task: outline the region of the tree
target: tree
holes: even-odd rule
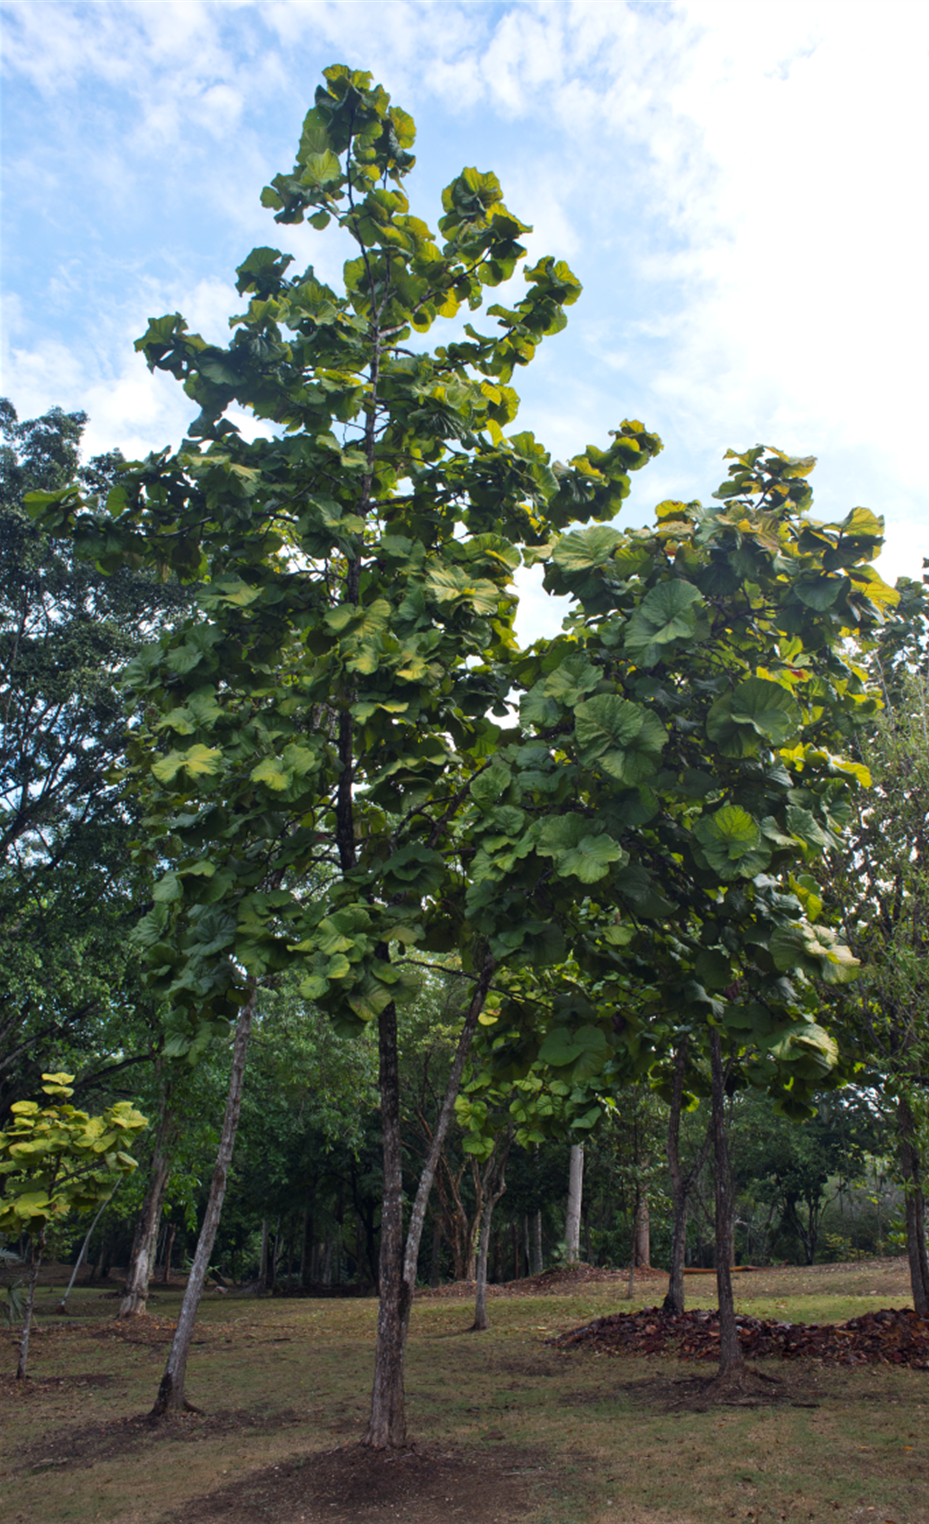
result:
[[[563,534],[541,551],[547,588],[576,602],[562,638],[539,645],[517,665],[524,736],[498,750],[484,783],[488,824],[497,833],[473,862],[469,906],[478,931],[519,916],[521,896],[543,889],[572,956],[547,985],[545,1014],[533,1014],[531,990],[513,990],[500,1027],[523,1033],[522,1048],[503,1035],[500,1062],[514,1073],[538,1054],[563,1076],[606,1064],[620,1037],[629,1077],[691,1038],[710,1059],[719,1244],[729,1241],[724,1093],[747,1082],[766,1090],[786,1114],[806,1115],[811,1094],[836,1062],[835,1044],[816,1023],[813,975],[837,984],[852,978],[855,963],[833,929],[815,922],[821,904],[808,871],[848,820],[848,797],[867,775],[838,749],[858,714],[877,707],[863,674],[842,650],[846,632],[875,630],[896,596],[867,564],[880,548],[881,521],[859,508],[837,524],[810,519],[812,462],[759,447],[736,455],[714,506],[669,501],[658,506],[655,527],[627,532],[605,525]],[[726,1252],[717,1252],[724,1372],[740,1365]]]
[[[40,418],[19,423],[11,403],[0,400],[0,818],[0,1119],[15,1096],[29,1092],[52,1059],[75,1068],[80,1090],[100,1071],[115,1063],[139,1063],[149,1046],[143,1034],[127,1059],[127,1015],[135,1005],[142,1026],[150,1015],[140,991],[127,934],[150,890],[146,875],[131,867],[129,848],[136,824],[109,772],[123,758],[125,721],[118,671],[141,644],[190,602],[173,579],[165,583],[128,567],[111,578],[80,561],[69,544],[53,543],[26,515],[22,500],[31,491],[56,489],[76,479],[89,491],[113,483],[123,463],[117,453],[81,465],[78,456],[86,415],[53,409]]]
[[[0,1135],[0,1172],[4,1177],[4,1194],[0,1204],[0,1232],[18,1235],[28,1231],[32,1240],[32,1260],[16,1376],[25,1378],[35,1293],[48,1225],[74,1213],[92,1211],[111,1194],[120,1177],[136,1168],[136,1161],[122,1145],[130,1145],[135,1135],[148,1126],[147,1120],[126,1101],[116,1102],[101,1115],[92,1116],[71,1106],[71,1074],[43,1074],[42,1092],[49,1098],[44,1104],[20,1100],[11,1107],[13,1121]]]
[[[929,879],[927,875],[927,821],[929,817],[929,690],[925,673],[926,593],[920,585],[903,578],[897,585],[901,604],[879,640],[865,657],[881,681],[885,709],[858,737],[860,756],[870,771],[872,784],[860,799],[841,848],[833,853],[828,898],[864,971],[854,998],[842,1000],[838,1015],[848,1047],[873,1074],[893,1107],[896,1122],[898,1167],[905,1194],[907,1249],[914,1306],[921,1317],[929,1316],[929,1257],[927,1235],[925,1158],[929,1144],[925,1118],[929,1060],[926,1005],[929,1000]]]
[[[640,426],[622,428],[608,451],[590,450],[556,471],[530,433],[504,435],[518,408],[510,378],[563,323],[580,287],[566,265],[546,257],[525,273],[529,290],[513,307],[491,306],[497,331],[484,336],[474,328],[427,353],[419,337],[512,276],[525,251],[518,240],[526,226],[506,210],[495,176],[467,169],[444,191],[439,243],[425,223],[410,215],[402,184],[413,165],[414,124],[365,73],[331,67],[305,123],[296,165],[262,194],[280,223],[336,224],[355,246],[340,295],[274,248],[255,249],[238,269],[238,290],[250,300],[227,349],[205,344],[177,314],[154,320],[138,345],[152,366],[172,372],[203,410],[178,452],[149,457],[96,502],[75,488],[31,499],[48,532],[73,534],[76,550],[109,572],[142,562],[202,585],[198,618],[149,648],[127,670],[138,704],[126,783],[144,801],[150,854],[172,859],[139,934],[148,943],[156,993],[173,1009],[172,1051],[209,1041],[246,998],[242,969],[253,982],[299,967],[305,995],[327,1009],[345,1034],[378,1022],[384,1161],[378,1346],[369,1444],[403,1444],[403,1352],[426,1201],[471,1036],[498,961],[545,947],[544,923],[531,913],[496,953],[463,906],[469,801],[500,735],[489,711],[505,717],[515,600],[510,581],[522,551],[571,521],[613,517],[629,488],[628,475],[660,447]],[[396,1002],[413,993],[410,953],[458,951],[472,989],[446,1094],[403,1243]],[[274,431],[247,444],[223,413],[232,402],[250,410]]]

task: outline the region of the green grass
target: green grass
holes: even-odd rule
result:
[[[532,1494],[524,1524],[717,1524],[721,1520],[769,1521],[890,1520],[895,1524],[929,1524],[929,1373],[890,1367],[824,1368],[802,1362],[764,1362],[762,1368],[779,1379],[777,1405],[737,1409],[706,1404],[700,1388],[713,1368],[668,1358],[616,1358],[550,1348],[545,1336],[602,1314],[660,1300],[661,1287],[653,1282],[633,1305],[617,1298],[615,1288],[587,1287],[578,1295],[493,1299],[488,1333],[467,1334],[472,1309],[465,1301],[419,1299],[414,1309],[406,1375],[411,1432],[422,1446],[521,1456]],[[151,1406],[166,1353],[150,1326],[113,1336],[115,1304],[81,1288],[68,1321],[49,1317],[43,1289],[28,1394],[3,1387],[4,1458],[0,1466],[10,1524],[152,1524],[195,1498],[299,1454],[329,1449],[360,1437],[366,1421],[377,1307],[371,1300],[205,1300],[189,1371],[188,1394],[210,1417],[182,1421],[167,1438],[141,1437],[112,1454],[107,1439]],[[756,1315],[822,1323],[882,1305],[906,1305],[904,1268],[880,1266],[780,1271],[738,1278],[739,1307]],[[170,1291],[151,1308],[159,1324],[176,1315],[180,1292]],[[712,1305],[712,1286],[687,1286],[691,1305]],[[1,1347],[12,1374],[13,1340]]]

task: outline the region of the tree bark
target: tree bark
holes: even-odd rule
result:
[[[19,1349],[16,1379],[21,1380],[26,1378],[29,1343],[37,1283],[45,1244],[46,1226],[44,1222],[41,1229],[32,1242],[32,1262]]]
[[[541,1275],[544,1268],[544,1263],[542,1247],[542,1213],[540,1208],[532,1215],[531,1223],[532,1275]]]
[[[264,1291],[269,1289],[269,1227],[267,1218],[263,1218],[261,1224],[261,1235],[260,1248],[259,1271],[258,1277],[260,1290]]]
[[[480,1243],[477,1266],[474,1322],[469,1332],[484,1331],[489,1327],[486,1306],[488,1255],[491,1236],[491,1225],[494,1208],[506,1189],[505,1170],[513,1129],[509,1128],[504,1140],[497,1142],[484,1170],[484,1202],[480,1230]]]
[[[186,1367],[198,1309],[220,1220],[240,1114],[248,1045],[257,999],[257,987],[252,981],[247,1002],[241,1008],[236,1026],[226,1108],[216,1164],[213,1173],[207,1207],[167,1363],[152,1413],[154,1418],[192,1409],[185,1396]]]
[[[170,1169],[169,1141],[172,1121],[168,1108],[168,1088],[165,1086],[150,1169],[149,1182],[136,1225],[125,1290],[117,1316],[120,1318],[145,1315],[148,1290],[153,1270],[160,1221]]]
[[[430,1289],[437,1289],[440,1283],[441,1240],[442,1236],[440,1216],[436,1212],[433,1222],[433,1228],[430,1273]]]
[[[454,1107],[471,1044],[481,1012],[484,1006],[496,966],[495,961],[487,951],[484,957],[456,1050],[437,1124],[421,1174],[410,1218],[404,1262],[404,1276],[411,1284],[415,1284],[419,1249],[426,1209],[440,1155],[454,1111]]]
[[[704,1164],[713,1136],[712,1120],[708,1128],[698,1155],[687,1172],[682,1169],[680,1158],[680,1125],[683,1106],[684,1083],[688,1049],[686,1039],[676,1050],[674,1056],[674,1074],[667,1140],[667,1155],[671,1180],[673,1220],[670,1262],[669,1287],[662,1307],[663,1311],[679,1315],[685,1311],[684,1280],[687,1222],[690,1194]]]
[[[650,1268],[650,1220],[648,1196],[646,1190],[640,1190],[636,1204],[634,1227],[634,1257],[636,1268]]]
[[[573,1144],[570,1150],[568,1199],[567,1204],[565,1234],[565,1255],[567,1263],[572,1264],[580,1261],[580,1237],[584,1163],[584,1147],[580,1144]]]
[[[124,1177],[122,1175],[117,1182],[111,1195],[99,1207],[84,1238],[80,1252],[74,1266],[66,1291],[57,1306],[56,1311],[61,1314],[67,1314],[67,1303],[88,1249],[92,1235],[95,1230],[100,1217],[112,1200]]]
[[[404,1249],[402,1215],[402,1172],[396,1015],[392,1004],[379,1017],[380,1083],[384,1165],[378,1327],[370,1417],[364,1443],[378,1449],[402,1446],[405,1442],[404,1381],[405,1349],[422,1232],[428,1201],[476,1025],[488,992],[496,963],[488,952],[484,958],[462,1029],[437,1123],[416,1191]]]
[[[412,1282],[404,1272],[404,1255],[402,1205],[402,1166],[396,1007],[391,1001],[379,1016],[379,1068],[384,1174],[379,1272],[379,1307],[374,1379],[370,1417],[364,1443],[376,1449],[402,1446],[406,1440],[404,1390],[405,1323],[412,1294]]]
[[[720,1331],[720,1375],[724,1377],[737,1375],[745,1368],[735,1317],[730,1265],[732,1233],[732,1211],[730,1191],[730,1173],[725,1114],[725,1080],[719,1031],[715,1028],[710,1028],[710,1041],[714,1158],[716,1270]]]
[[[929,1318],[929,1255],[926,1238],[926,1208],[920,1156],[916,1138],[915,1120],[908,1098],[902,1094],[897,1099],[896,1119],[898,1142],[898,1154],[904,1190],[907,1251],[914,1308],[920,1318]]]
[[[168,1223],[165,1238],[162,1283],[166,1285],[170,1284],[170,1275],[173,1246],[176,1234],[176,1227],[175,1223]]]

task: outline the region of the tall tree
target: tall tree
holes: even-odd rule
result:
[[[113,483],[123,464],[117,453],[80,464],[79,449],[86,416],[54,408],[41,418],[20,422],[11,403],[0,400],[0,811],[0,1111],[37,1084],[40,1070],[68,1063],[78,1073],[80,1090],[97,1071],[146,1053],[154,1041],[126,938],[151,886],[130,861],[129,845],[137,823],[109,774],[124,756],[125,717],[118,672],[148,637],[190,601],[177,585],[127,567],[111,578],[81,561],[68,543],[52,542],[25,513],[22,500],[32,490],[54,490],[77,479],[87,491]],[[139,1044],[127,1042],[126,1016],[131,1005],[138,1005]]]
[[[571,958],[543,981],[544,1013],[533,1014],[533,991],[511,987],[500,1029],[522,1032],[522,1047],[501,1035],[501,1065],[527,1064],[537,1055],[567,1078],[624,1045],[631,1074],[692,1035],[710,1058],[720,1233],[728,1233],[724,1091],[747,1082],[766,1089],[787,1113],[805,1115],[809,1096],[835,1063],[835,1044],[816,1023],[813,975],[839,984],[853,976],[854,961],[834,931],[815,920],[821,904],[808,871],[850,817],[849,795],[867,778],[862,765],[839,750],[859,714],[876,708],[865,678],[842,646],[848,631],[874,630],[896,597],[869,564],[881,545],[882,522],[864,508],[831,525],[810,518],[812,461],[758,447],[737,455],[712,507],[674,501],[658,505],[654,527],[624,532],[606,525],[563,534],[538,553],[549,590],[575,600],[564,636],[529,653],[517,667],[524,735],[498,750],[480,788],[492,834],[473,862],[469,906],[478,931],[509,917],[519,926],[522,899],[541,883]],[[739,1367],[730,1287],[721,1268],[720,1293],[726,1371]]]
[[[463,898],[468,832],[486,822],[469,804],[499,738],[514,647],[512,575],[525,544],[539,546],[571,521],[613,517],[629,489],[628,475],[660,447],[639,425],[624,425],[607,451],[592,449],[556,470],[530,433],[503,434],[518,410],[511,377],[563,323],[580,287],[566,265],[546,257],[525,272],[528,290],[512,307],[490,306],[495,331],[481,335],[469,321],[430,353],[421,340],[436,322],[479,310],[486,291],[510,279],[523,257],[523,224],[506,209],[496,177],[466,168],[443,193],[440,239],[409,210],[403,183],[413,166],[414,123],[366,73],[330,68],[304,124],[296,165],[262,194],[280,223],[335,224],[353,248],[340,294],[276,249],[256,248],[238,269],[238,289],[249,301],[227,349],[205,344],[177,314],[154,320],[138,345],[152,366],[173,372],[202,411],[178,453],[154,456],[124,474],[105,500],[90,501],[77,489],[33,498],[48,530],[73,534],[77,550],[107,571],[142,562],[203,585],[198,619],[149,648],[128,669],[138,701],[126,786],[144,798],[150,854],[173,860],[139,933],[149,947],[156,990],[174,1012],[173,1051],[208,1041],[246,998],[242,982],[301,968],[304,994],[329,1011],[344,1034],[378,1023],[384,1168],[378,1345],[368,1442],[377,1447],[404,1443],[403,1355],[425,1206],[471,1036],[498,962],[548,953],[546,922],[527,905],[520,924],[496,938],[473,925]],[[403,1242],[396,1003],[416,991],[407,959],[456,948],[473,993],[464,1008],[460,1042]],[[232,402],[251,410],[271,431],[247,443],[223,414]],[[184,1401],[177,1380],[169,1401]]]
[[[854,994],[841,1002],[839,1014],[846,1041],[882,1087],[895,1115],[898,1169],[904,1187],[908,1262],[914,1306],[921,1316],[929,1316],[929,1255],[927,1251],[926,1160],[929,1155],[929,1025],[929,839],[929,685],[926,674],[927,595],[922,585],[903,578],[898,584],[900,603],[881,638],[864,657],[881,682],[885,710],[859,734],[860,755],[872,774],[872,786],[862,795],[839,852],[834,852],[827,896],[864,971]]]

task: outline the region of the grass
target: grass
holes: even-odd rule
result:
[[[407,1364],[408,1417],[412,1436],[425,1449],[477,1457],[525,1480],[526,1504],[515,1517],[533,1524],[713,1524],[721,1520],[782,1521],[869,1520],[929,1524],[929,1372],[890,1367],[824,1368],[805,1362],[765,1362],[761,1368],[778,1380],[773,1404],[743,1408],[714,1405],[704,1394],[711,1368],[671,1359],[614,1358],[549,1348],[545,1336],[631,1304],[617,1300],[615,1288],[592,1285],[573,1295],[495,1298],[487,1334],[467,1335],[472,1310],[466,1301],[422,1299],[415,1305]],[[188,1394],[208,1416],[181,1420],[166,1433],[132,1424],[153,1402],[180,1293],[169,1290],[152,1306],[153,1318],[127,1328],[113,1322],[114,1302],[101,1301],[99,1291],[79,1290],[67,1321],[48,1316],[53,1294],[42,1289],[27,1392],[3,1384],[3,1481],[6,1524],[154,1524],[213,1491],[360,1438],[366,1421],[377,1309],[371,1300],[205,1300],[188,1374]],[[794,1321],[836,1321],[879,1306],[907,1304],[905,1265],[879,1264],[780,1270],[737,1277],[739,1310]],[[306,1502],[274,1513],[275,1524],[382,1517],[380,1512],[305,1511]],[[687,1284],[690,1305],[713,1305],[712,1283]],[[434,1516],[413,1511],[387,1516],[423,1520]],[[643,1301],[652,1303],[663,1288],[652,1282]],[[12,1375],[14,1341],[2,1345]]]

